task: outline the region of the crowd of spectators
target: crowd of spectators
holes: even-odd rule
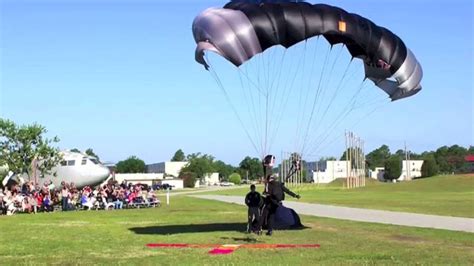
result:
[[[160,206],[160,202],[157,197],[155,190],[147,185],[138,184],[110,182],[105,185],[95,188],[87,186],[81,189],[77,188],[74,183],[67,183],[63,182],[60,187],[56,187],[50,182],[45,182],[41,187],[31,181],[21,185],[17,184],[9,187],[0,188],[0,215],[12,215],[18,212],[29,213],[61,211],[80,210],[110,210],[115,209]]]

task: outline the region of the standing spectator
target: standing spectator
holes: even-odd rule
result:
[[[62,207],[62,211],[67,211],[68,207],[68,200],[69,192],[67,187],[65,183],[63,182],[62,182],[61,199]]]
[[[3,193],[3,189],[0,188],[0,215],[2,215],[6,214],[6,207],[4,203],[4,197],[6,198],[5,194]]]
[[[248,207],[248,221],[247,232],[250,233],[253,231],[257,231],[258,229],[259,220],[260,216],[260,206],[262,205],[263,201],[261,195],[255,190],[256,188],[254,184],[253,183],[250,187],[250,192],[246,195],[245,199],[245,203]]]

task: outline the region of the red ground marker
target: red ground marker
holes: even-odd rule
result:
[[[267,244],[263,243],[255,244],[227,244],[223,245],[215,244],[194,244],[172,243],[151,243],[146,245],[147,247],[154,248],[214,248],[208,252],[209,254],[216,255],[224,255],[233,253],[236,250],[240,248],[259,249],[269,249],[292,248],[318,248],[321,246],[318,244]]]

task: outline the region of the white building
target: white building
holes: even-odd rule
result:
[[[319,163],[317,169],[312,171],[312,177],[314,183],[329,183],[333,181],[338,178],[343,178],[347,177],[348,161],[327,161],[323,163]]]
[[[421,169],[424,161],[422,160],[403,160],[402,163],[402,171],[400,177],[396,180],[403,181],[407,181],[412,180],[417,177],[421,177],[422,176]]]
[[[408,181],[412,180],[417,177],[421,177],[422,176],[421,169],[424,161],[422,160],[402,160],[402,169],[400,177],[396,180],[401,181]],[[384,175],[385,171],[384,167],[376,167],[374,171],[370,171],[370,177],[374,179],[376,179],[380,181],[385,181]]]
[[[370,177],[373,179],[380,180],[378,181],[382,181],[386,180],[384,178],[385,168],[383,167],[376,167],[374,171],[370,170],[369,173]]]
[[[211,186],[219,183],[219,173],[211,173],[206,175],[205,176],[203,182],[204,185]]]
[[[126,182],[146,184],[150,185],[155,184],[164,184],[166,183],[175,186],[175,189],[179,189],[183,188],[183,180],[177,178],[182,168],[186,166],[189,162],[160,162],[162,163],[151,164],[146,166],[147,170],[147,173],[128,174],[115,174],[115,179],[119,182],[126,181]],[[197,188],[203,185],[213,185],[219,183],[219,173],[211,173],[206,175],[203,180],[197,180],[195,186]]]
[[[167,176],[172,176],[176,178],[178,177],[181,170],[184,167],[189,163],[187,162],[160,162],[162,163],[151,164],[146,166],[147,168],[147,173],[159,173],[164,174]]]
[[[115,175],[115,180],[120,183],[124,181],[128,183],[136,184],[138,183],[150,185],[150,186],[164,179],[164,175],[160,173],[134,173],[126,174],[118,173],[116,174]]]

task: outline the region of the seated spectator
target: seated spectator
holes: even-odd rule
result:
[[[119,196],[119,192],[118,191],[114,191],[112,194],[112,201],[114,205],[114,208],[117,209],[122,209],[123,207],[123,202],[120,198]]]
[[[53,210],[53,203],[51,199],[49,194],[46,194],[43,198],[42,206],[43,210],[43,211],[48,212],[52,212]]]
[[[81,203],[83,207],[87,207],[88,210],[90,210],[94,207],[95,203],[95,197],[90,197],[85,193],[83,193],[81,199]]]

